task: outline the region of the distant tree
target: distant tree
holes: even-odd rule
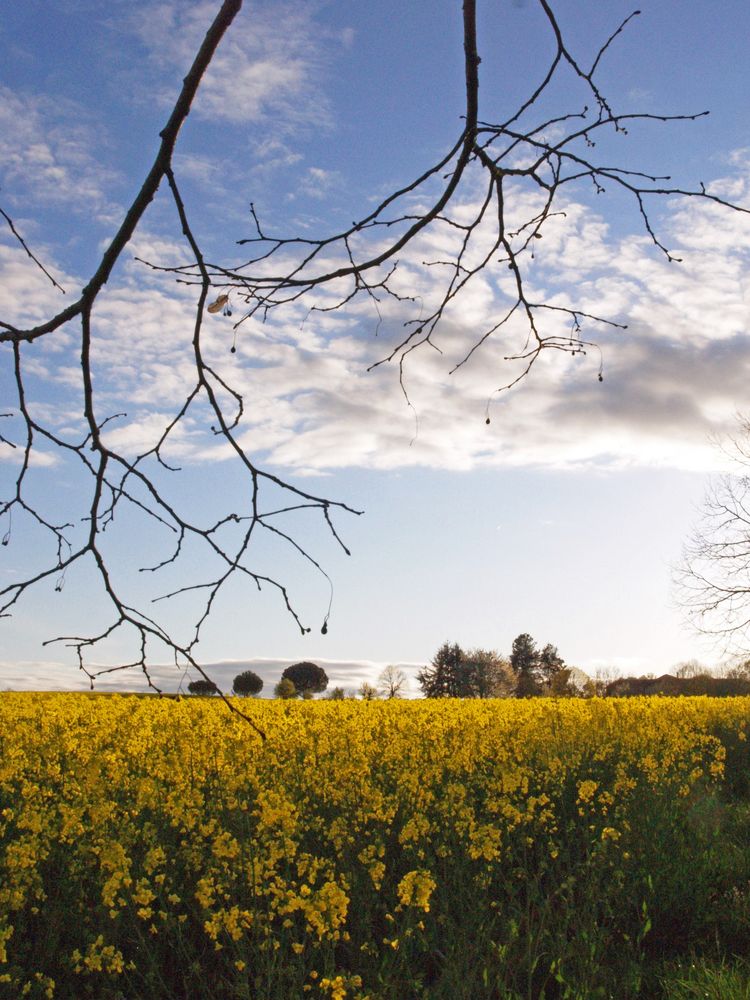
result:
[[[553,682],[559,672],[565,669],[565,665],[564,661],[558,652],[557,647],[550,643],[547,643],[538,655],[536,670],[539,677],[543,684],[551,691]],[[558,687],[564,689],[565,685],[571,676],[569,670],[566,677],[563,681],[558,682]]]
[[[385,699],[399,698],[403,697],[403,692],[408,684],[408,679],[403,670],[392,665],[388,665],[383,669],[378,678],[378,691]]]
[[[429,666],[422,669],[417,675],[417,679],[425,697],[431,698],[442,697],[462,697],[465,693],[464,654],[459,645],[445,642],[434,656]]]
[[[358,695],[360,699],[368,701],[373,700],[377,700],[378,696],[378,689],[366,681],[363,681],[358,691]]]
[[[732,677],[718,677],[708,673],[703,673],[683,678],[668,674],[657,677],[650,675],[635,677],[624,677],[612,682],[607,689],[607,695],[611,697],[652,696],[693,696],[706,695],[712,697],[750,696],[750,678]]]
[[[513,692],[515,687],[515,679],[509,661],[493,650],[486,650],[477,648],[464,653],[464,663],[466,678],[467,696],[482,698],[509,697]]]
[[[540,654],[534,641],[528,633],[523,633],[518,635],[513,642],[510,662],[516,681],[515,693],[517,697],[524,697],[539,694],[541,690],[538,672]]]
[[[724,668],[721,672],[725,678],[732,679],[736,679],[750,681],[750,659],[741,657],[734,659],[736,660]]]
[[[465,653],[458,644],[446,642],[442,645],[429,665],[418,673],[417,678],[423,693],[427,697],[451,697],[474,698],[505,697],[512,693],[516,684],[509,662],[495,651],[476,648]]]
[[[687,678],[696,677],[704,675],[710,675],[710,670],[696,659],[691,659],[677,664],[673,669],[674,675],[680,678]]]
[[[245,696],[254,696],[260,693],[265,682],[254,672],[250,670],[246,670],[235,677],[233,683],[233,691],[236,695]]]
[[[330,690],[326,696],[325,695],[325,700],[344,700],[346,697],[346,692],[344,688],[337,686]]]
[[[591,689],[592,679],[588,674],[579,668],[574,667],[565,667],[564,670],[568,671],[566,685],[571,695],[578,697],[591,696],[592,692]]]
[[[684,689],[683,693],[687,695],[708,695],[712,697],[745,696],[750,695],[750,675],[737,673],[731,668],[724,677],[717,677],[706,674],[683,680]]]
[[[621,672],[618,667],[610,666],[601,666],[596,668],[593,678],[589,678],[585,684],[582,693],[587,697],[604,697],[607,695],[609,686],[621,677]]]
[[[282,679],[288,679],[293,683],[297,693],[304,697],[323,692],[328,684],[328,678],[324,669],[313,663],[306,661],[302,661],[286,668],[282,674]]]
[[[548,685],[548,694],[553,697],[575,697],[580,695],[581,691],[575,684],[572,679],[572,668],[562,666],[551,675]]]
[[[607,697],[627,697],[641,695],[645,694],[649,682],[648,678],[629,676],[622,676],[613,680],[607,684],[605,692]]]
[[[283,677],[276,685],[274,689],[274,697],[282,699],[292,699],[297,697],[298,692],[293,682],[287,678]]]
[[[697,632],[715,636],[724,643],[725,650],[747,658],[750,647],[750,419],[741,416],[739,433],[721,448],[725,457],[732,460],[733,471],[710,482],[703,502],[700,521],[684,548],[681,563],[676,570],[677,595]]]
[[[199,679],[188,683],[188,690],[191,694],[196,695],[205,696],[217,694],[219,690],[217,685],[213,682],[205,679]]]

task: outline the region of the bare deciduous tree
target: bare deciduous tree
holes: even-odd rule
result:
[[[357,694],[360,699],[366,701],[370,701],[377,700],[379,695],[378,689],[367,681],[363,681],[358,689]]]
[[[326,576],[307,546],[303,516],[316,514],[335,542],[347,552],[334,519],[338,513],[360,513],[347,504],[326,498],[261,468],[240,441],[246,402],[204,351],[206,315],[239,308],[234,335],[253,317],[262,319],[297,302],[314,311],[342,310],[356,299],[370,300],[376,313],[384,300],[414,311],[404,320],[404,335],[375,363],[396,362],[403,387],[404,362],[412,351],[427,344],[439,349],[440,322],[483,271],[494,269],[501,302],[454,371],[491,337],[521,335],[520,346],[509,345],[507,360],[516,365],[497,391],[510,388],[527,376],[543,351],[582,354],[592,347],[589,327],[616,322],[577,309],[536,300],[527,280],[527,267],[564,190],[582,182],[599,192],[611,187],[629,196],[656,251],[674,260],[649,219],[651,200],[677,194],[735,208],[700,185],[693,190],[672,186],[669,179],[597,161],[598,137],[624,134],[637,122],[693,120],[704,114],[666,115],[619,113],[599,87],[596,74],[610,47],[636,16],[626,18],[585,64],[564,37],[549,0],[536,0],[553,40],[552,58],[529,81],[527,98],[510,113],[491,107],[480,113],[480,63],[476,27],[476,0],[463,1],[463,46],[465,57],[465,112],[451,149],[346,229],[312,238],[279,234],[252,210],[253,232],[238,242],[250,251],[240,266],[207,260],[187,212],[173,158],[178,136],[209,64],[242,5],[242,0],[223,0],[202,44],[162,132],[154,163],[88,282],[73,302],[45,320],[24,328],[0,318],[0,339],[17,397],[3,406],[1,445],[18,455],[17,473],[0,501],[6,546],[21,524],[49,539],[49,559],[0,591],[0,614],[9,615],[26,592],[54,580],[59,590],[70,568],[88,561],[111,610],[107,625],[90,634],[58,637],[74,648],[81,669],[93,680],[103,672],[137,666],[155,688],[148,669],[155,651],[170,650],[175,662],[203,673],[196,650],[205,622],[219,599],[237,581],[276,591],[300,631],[308,631],[283,580],[255,568],[253,546],[261,535],[287,547]],[[134,458],[113,443],[110,424],[118,418],[99,391],[92,350],[98,335],[98,310],[103,289],[160,186],[168,189],[190,263],[167,267],[150,262],[151,269],[196,289],[191,348],[194,385],[149,446]],[[166,458],[170,443],[188,420],[200,422],[231,454],[246,478],[245,500],[237,509],[196,515],[175,483],[181,474]],[[162,618],[130,597],[104,539],[130,518],[164,532],[172,544],[163,558],[148,560],[153,547],[146,541],[140,554],[132,525],[133,555],[145,573],[168,580],[161,602],[197,596],[202,602],[191,634],[176,636],[166,611]],[[78,342],[82,430],[61,431],[26,392],[34,344],[63,336]],[[418,290],[400,282],[399,258],[424,235],[452,236],[452,256],[424,263],[445,278],[437,301],[421,314]],[[35,455],[46,448],[74,465],[81,479],[79,509],[72,521],[61,518],[53,497],[35,492]],[[546,98],[566,71],[588,95],[586,105],[550,115]],[[134,652],[130,663],[102,669],[93,665],[93,652],[121,633],[131,636]],[[204,551],[206,576],[185,582],[178,571],[194,548]],[[57,286],[7,214],[2,212],[19,245]]]
[[[735,463],[736,472],[718,477],[710,484],[703,502],[700,520],[684,549],[682,559],[676,573],[677,592],[693,626],[701,633],[714,636],[722,642],[726,651],[747,655],[750,650],[750,421],[743,419],[739,433],[725,450]]]
[[[389,663],[378,676],[377,689],[384,699],[401,698],[408,685],[408,679],[403,670]]]
[[[712,672],[706,666],[695,658],[689,660],[680,662],[672,668],[671,673],[675,676],[681,679],[688,679],[708,675]]]

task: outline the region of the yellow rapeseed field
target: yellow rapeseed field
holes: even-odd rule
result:
[[[144,997],[351,998],[466,997],[563,996],[566,982],[597,994],[596,967],[603,952],[637,950],[649,931],[654,900],[654,852],[663,851],[730,766],[744,766],[750,699],[682,699],[329,702],[243,701],[242,707],[268,735],[265,741],[217,700],[0,694],[0,997]]]

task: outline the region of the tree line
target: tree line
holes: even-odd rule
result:
[[[565,664],[556,647],[550,642],[540,649],[528,633],[522,633],[514,640],[510,657],[505,657],[493,651],[478,649],[465,651],[456,643],[444,642],[428,666],[418,673],[417,678],[423,695],[428,698],[445,697],[471,698],[504,697],[626,697],[642,695],[685,696],[750,696],[750,658],[742,659],[713,671],[694,660],[677,665],[671,674],[622,677],[616,669],[600,669],[592,679],[579,669]]]
[[[580,697],[624,697],[642,695],[706,695],[716,697],[750,695],[750,659],[739,661],[715,673],[694,660],[677,665],[671,674],[622,677],[613,669],[602,669],[592,679],[577,668],[567,665],[555,645],[548,643],[540,648],[528,633],[521,633],[513,642],[510,657],[505,657],[495,651],[476,648],[464,651],[458,643],[444,642],[426,667],[417,673],[417,681],[424,698]],[[309,699],[328,690],[329,679],[323,668],[307,660],[287,666],[274,689],[274,697],[284,699]],[[358,697],[363,700],[402,698],[408,689],[408,679],[404,671],[393,665],[387,665],[378,677],[376,686],[364,680],[356,692],[334,687],[324,696],[327,701]],[[242,697],[259,695],[264,685],[263,679],[251,669],[235,675],[231,693]],[[199,679],[188,683],[189,693],[197,695],[219,694],[219,687],[211,680]]]
[[[323,668],[309,661],[302,661],[285,668],[279,681],[274,688],[274,697],[284,699],[309,699],[324,692],[328,687],[329,679]],[[364,680],[356,693],[348,694],[342,687],[334,687],[325,697],[330,700],[342,700],[348,697],[359,697],[364,700],[373,700],[377,698],[402,698],[408,685],[408,678],[401,669],[393,665],[387,665],[379,675],[376,686]],[[243,697],[259,695],[264,686],[264,680],[252,670],[245,670],[234,677],[231,694]],[[211,680],[201,678],[188,683],[188,691],[194,695],[214,695],[219,693],[219,686]]]
[[[456,643],[444,642],[429,664],[416,675],[424,697],[456,697],[463,698],[520,697],[547,695],[568,696],[582,693],[574,678],[573,668],[566,666],[555,645],[548,643],[540,649],[529,633],[522,633],[514,640],[510,657],[505,657],[492,650],[476,649],[465,651]]]

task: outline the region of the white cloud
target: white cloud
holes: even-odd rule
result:
[[[325,199],[334,186],[339,186],[343,184],[343,178],[340,172],[317,167],[308,167],[299,182],[298,192],[317,199]]]
[[[47,319],[65,307],[78,290],[78,280],[57,266],[51,250],[42,244],[31,244],[36,255],[68,293],[64,296],[30,259],[7,230],[0,238],[0,320],[19,327],[33,326]],[[66,330],[61,330],[51,338],[60,350],[70,345],[70,338]],[[0,219],[0,224],[5,225],[5,221]]]
[[[63,662],[50,660],[41,661],[18,660],[20,661],[0,661],[0,690],[24,691],[85,689],[89,685],[83,683],[83,676],[77,668]]]
[[[254,168],[254,172],[269,172],[281,168],[293,166],[302,159],[302,154],[293,149],[285,142],[276,137],[259,138],[253,145],[253,153],[258,162]]]
[[[89,680],[78,668],[62,661],[0,661],[0,690],[30,691],[37,690],[89,690]],[[248,659],[226,660],[202,664],[206,672],[225,693],[230,693],[234,676],[246,670],[253,670],[265,681],[261,697],[271,697],[275,685],[286,667],[299,661],[300,657],[276,658],[255,657]],[[338,686],[354,694],[364,681],[374,685],[387,663],[370,660],[335,660],[308,655],[304,659],[313,661],[325,670],[329,680],[328,691]],[[177,666],[173,663],[154,663],[148,667],[154,684],[166,692],[187,692],[188,683],[201,675]],[[141,691],[146,689],[146,682],[139,667],[105,674],[95,680],[95,692]],[[399,662],[392,665],[404,671],[410,681],[406,690],[406,697],[419,693],[414,674],[425,664]],[[95,664],[90,667],[92,672],[115,664]]]
[[[208,70],[195,104],[195,112],[205,117],[237,124],[273,120],[275,129],[284,132],[301,128],[320,128],[330,124],[330,109],[321,88],[324,60],[322,44],[326,37],[324,29],[313,21],[313,5],[255,4],[240,12],[224,38]],[[129,16],[129,23],[161,70],[178,68],[184,75],[217,11],[216,5],[206,0],[187,2],[175,2],[141,5]],[[173,100],[172,91],[165,84],[162,99],[165,104]],[[347,44],[344,37],[338,44]]]
[[[109,218],[114,210],[105,192],[117,175],[97,156],[102,144],[101,134],[94,126],[84,108],[75,102],[58,97],[49,97],[0,87],[0,132],[4,136],[0,150],[0,168],[4,187],[17,203],[30,205],[53,204],[89,213],[93,217]]]
[[[254,457],[305,476],[345,467],[390,469],[417,465],[455,469],[523,465],[561,467],[644,465],[698,470],[714,467],[717,457],[710,438],[730,430],[750,383],[750,285],[747,266],[750,229],[747,217],[726,212],[717,220],[712,206],[694,201],[673,208],[661,227],[686,259],[683,264],[667,263],[641,236],[614,240],[602,221],[578,203],[567,204],[567,220],[556,220],[545,231],[528,276],[536,300],[572,306],[629,324],[626,332],[587,322],[582,335],[602,345],[605,378],[598,383],[599,352],[573,358],[550,351],[541,357],[527,381],[509,393],[495,394],[520,369],[503,359],[519,350],[526,335],[523,325],[508,324],[451,377],[449,370],[502,314],[498,292],[506,278],[484,275],[470,284],[454,308],[449,309],[433,341],[442,354],[425,347],[409,356],[404,377],[413,409],[406,404],[393,364],[367,371],[403,334],[403,321],[431,307],[444,276],[438,268],[421,268],[421,260],[443,258],[456,234],[435,234],[417,242],[397,273],[403,290],[420,294],[418,303],[382,302],[379,316],[366,298],[338,313],[310,312],[308,306],[294,305],[263,323],[253,320],[239,328],[236,354],[230,354],[235,319],[205,315],[202,351],[213,368],[246,398],[247,408],[238,436]],[[191,347],[196,291],[131,261],[110,282],[96,310],[94,358],[104,413],[127,410],[128,418],[109,425],[109,440],[128,450],[149,448],[194,384]],[[206,413],[198,408],[170,443],[179,461],[214,462],[230,455],[200,423]],[[133,251],[151,260],[175,262],[184,259],[181,247],[141,232]],[[37,375],[64,382],[75,377],[75,368],[37,347]],[[18,289],[18,258],[0,252],[1,288]],[[543,316],[544,331],[563,334],[570,320],[555,312]],[[316,303],[323,306],[333,302],[333,291],[321,291]],[[485,407],[490,396],[492,423],[485,426]]]
[[[207,155],[199,155],[184,153],[176,151],[173,157],[173,164],[176,176],[181,179],[185,177],[204,186],[213,190],[223,190],[223,182],[226,171],[226,165],[220,158]]]

